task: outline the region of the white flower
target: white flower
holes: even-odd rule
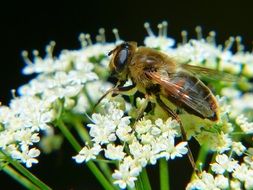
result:
[[[217,175],[215,178],[215,182],[216,186],[222,189],[227,189],[229,186],[229,182],[228,178],[224,177],[226,176],[221,175]]]
[[[142,119],[138,121],[135,125],[135,130],[139,136],[140,135],[141,135],[146,133],[150,131],[150,130],[153,126],[152,122],[150,121],[152,120],[148,120],[144,118],[142,118]]]
[[[252,67],[253,63],[253,58],[252,53],[248,52],[238,52],[232,57],[231,61],[239,65],[240,64],[245,64],[245,67],[247,68],[244,68],[243,73],[247,76],[251,76],[253,75],[253,71]]]
[[[0,134],[0,146],[2,149],[6,149],[8,145],[14,142],[14,135],[13,137],[14,132],[9,130],[4,130],[6,131],[2,131]]]
[[[107,103],[109,104],[105,104],[105,111],[108,112],[104,115],[98,114],[93,114],[92,117],[94,124],[88,124],[88,127],[90,127],[90,136],[94,138],[91,140],[97,143],[104,144],[115,141],[117,138],[115,133],[117,129],[118,128],[122,128],[127,127],[130,122],[129,117],[124,117],[123,114],[124,114],[122,110],[116,108],[114,104],[112,103]],[[128,134],[127,132],[124,134]]]
[[[38,133],[32,133],[32,131],[31,130],[27,128],[28,129],[24,129],[16,131],[13,135],[14,135],[14,140],[20,142],[20,145],[33,145],[31,144],[36,143],[40,141],[40,138]]]
[[[155,122],[156,126],[161,129],[162,136],[170,138],[174,138],[174,137],[178,136],[179,132],[179,125],[177,121],[176,120],[172,120],[172,118],[170,117],[164,122],[163,123],[162,119],[157,119]]]
[[[215,163],[211,164],[211,167],[212,171],[213,171],[217,174],[222,174],[226,171],[230,172],[235,171],[233,170],[239,166],[240,165],[236,162],[238,161],[233,160],[228,158],[226,154],[220,154],[222,155],[217,155],[216,158],[216,162],[218,163]]]
[[[175,40],[171,38],[167,37],[159,36],[158,37],[154,36],[149,36],[145,38],[144,43],[147,46],[153,48],[160,48],[162,50],[168,50],[166,49],[170,48],[175,45]]]
[[[248,166],[245,164],[243,163],[237,167],[233,173],[233,177],[240,180],[241,181],[245,181],[245,180],[247,177],[248,170]]]
[[[233,177],[241,181],[242,182],[244,182],[244,185],[245,189],[252,189],[253,187],[253,180],[252,182],[253,176],[253,169],[251,169],[245,164],[243,163],[237,167],[233,173]]]
[[[115,179],[114,184],[118,184],[121,189],[125,189],[128,185],[131,189],[132,188],[134,187],[134,183],[137,179],[137,177],[139,174],[141,170],[140,171],[140,167],[136,167],[134,161],[129,157],[128,157],[124,159],[123,163],[121,163],[118,170],[115,170],[113,174],[112,175],[113,178]]]
[[[247,147],[243,146],[244,145],[240,142],[232,142],[232,150],[239,156],[240,156],[245,152],[246,148]]]
[[[46,130],[51,127],[47,124],[51,122],[55,119],[55,112],[51,107],[51,105],[46,102],[45,102],[34,96],[21,96],[23,97],[13,99],[10,104],[10,107],[14,114],[18,116],[22,121],[23,125],[21,128],[26,127],[32,128],[32,130],[37,131],[41,129]]]
[[[238,90],[231,87],[226,87],[222,89],[221,94],[226,97],[231,98],[239,98],[241,94],[242,93]]]
[[[206,42],[204,39],[200,40],[193,40],[193,39],[189,41],[189,43],[184,44],[175,49],[174,52],[172,50],[173,55],[177,57],[185,58],[186,61],[190,60],[191,62],[196,63],[200,63],[206,60],[209,62],[209,66],[213,67],[216,65],[212,66],[212,63],[216,63],[216,58],[222,55],[222,52],[216,47],[212,44]]]
[[[150,27],[149,23],[145,23],[144,26],[146,29],[149,35],[144,40],[144,44],[149,47],[156,48],[158,48],[162,50],[166,50],[170,48],[175,45],[175,40],[169,37],[167,37],[167,27],[168,25],[166,21],[163,22],[159,24],[158,25],[159,32],[158,36],[155,36],[152,31]]]
[[[130,152],[134,159],[139,162],[141,166],[144,167],[147,165],[149,160],[153,165],[153,162],[157,162],[153,160],[158,158],[155,158],[156,154],[152,148],[150,144],[143,145],[137,141],[135,139],[129,146]]]
[[[253,108],[253,103],[252,98],[253,100],[253,94],[251,93],[245,93],[243,94],[237,98],[232,99],[230,104],[233,109],[232,109],[232,113],[230,115],[234,118],[241,114],[245,110],[252,110]]]
[[[40,152],[37,148],[30,146],[33,146],[40,141],[40,136],[39,132],[43,130],[46,134],[50,133],[51,129],[49,123],[53,121],[56,115],[50,105],[43,101],[39,98],[35,96],[21,96],[13,99],[10,103],[9,107],[4,106],[0,108],[0,122],[4,129],[0,133],[0,147],[13,158],[21,162],[26,164],[26,167],[31,167],[33,164],[38,163],[37,157],[39,156]]]
[[[245,133],[253,133],[253,122],[248,122],[248,120],[245,116],[241,114],[242,115],[240,115],[236,118],[236,122]]]
[[[252,170],[253,168],[253,148],[249,148],[247,151],[247,156],[244,157],[244,162],[248,164]]]
[[[228,135],[223,133],[219,134],[211,132],[206,131],[202,131],[201,133],[196,136],[196,138],[199,142],[201,144],[206,144],[210,149],[214,151],[218,151],[219,153],[223,153],[224,151],[229,150],[232,144],[232,140],[231,139]]]
[[[68,77],[68,81],[69,79],[70,84],[83,84],[87,82],[88,81],[90,81],[98,79],[98,77],[95,73],[91,72],[87,73],[87,71],[83,70],[79,70],[77,71],[70,71]]]
[[[94,143],[99,143],[103,144],[108,143],[111,141],[115,141],[116,139],[116,137],[114,133],[116,129],[117,126],[115,125],[111,119],[105,116],[103,116],[99,114],[93,114],[92,117],[94,124],[89,124],[88,127],[90,127],[90,131],[89,134],[93,137],[92,141],[96,142]]]
[[[119,125],[116,131],[116,134],[119,139],[124,142],[127,142],[132,140],[133,138],[133,134],[130,132],[132,132],[132,128],[128,125],[124,127],[121,127]]]
[[[240,181],[236,180],[231,180],[230,183],[231,188],[234,190],[241,190],[242,189]]]
[[[96,157],[100,152],[102,150],[100,145],[96,144],[91,148],[87,147],[86,146],[82,148],[82,150],[78,153],[79,154],[73,157],[77,163],[88,162],[89,160],[93,160],[97,158]]]
[[[34,148],[29,149],[29,147],[24,145],[23,147],[22,145],[21,151],[20,151],[16,149],[11,148],[11,150],[9,150],[10,154],[11,154],[12,158],[19,160],[23,163],[25,163],[28,168],[32,166],[32,164],[34,164],[38,163],[38,160],[35,158],[38,157],[40,155],[40,151],[38,149]],[[12,147],[14,147],[13,145]]]
[[[215,190],[224,189],[228,188],[229,184],[228,179],[222,175],[218,175],[215,177],[209,173],[208,173],[205,171],[203,171],[200,176],[200,178],[195,179],[188,184],[186,188],[188,190]]]
[[[111,144],[108,144],[105,150],[104,149],[105,153],[105,157],[112,160],[122,160],[124,157],[126,153],[124,152],[123,151],[124,147],[121,145],[116,146]]]
[[[245,180],[245,184],[244,185],[246,189],[253,189],[253,179],[252,181],[253,177],[253,170],[251,169],[250,169],[247,174],[247,176]]]
[[[168,146],[165,151],[160,154],[161,157],[165,157],[167,159],[165,160],[171,159],[175,159],[175,157],[181,157],[188,152],[188,149],[186,148],[187,142],[181,142],[175,146],[174,145],[174,141],[172,141],[168,143]]]

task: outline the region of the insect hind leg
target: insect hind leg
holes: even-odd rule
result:
[[[174,119],[179,123],[182,136],[181,136],[183,141],[187,142],[187,141],[186,133],[183,127],[181,120],[177,114],[162,101],[159,95],[157,95],[156,98],[157,102],[161,107],[162,108]],[[196,171],[198,174],[198,168],[197,170],[193,155],[189,146],[188,143],[187,144],[188,151],[187,154],[189,159],[192,166],[195,172]]]

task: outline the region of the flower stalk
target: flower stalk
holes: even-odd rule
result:
[[[6,161],[12,165],[15,169],[28,179],[39,188],[43,190],[51,190],[51,188],[47,185],[34,175],[28,170],[17,161],[13,159],[5,153],[2,150],[1,152],[5,157]],[[21,178],[20,181],[20,183],[25,183],[21,181],[24,179],[23,178]],[[16,174],[15,172],[9,171],[11,173]]]
[[[140,176],[140,178],[142,182],[144,190],[152,190],[150,182],[148,175],[147,170],[144,168],[141,173]]]
[[[23,186],[28,189],[39,190],[41,189],[29,180],[23,176],[14,169],[8,165],[5,165],[2,169],[5,173],[11,177]]]
[[[87,165],[90,170],[95,176],[103,187],[107,190],[113,190],[115,189],[104,176],[94,163],[91,161],[87,163]],[[80,151],[82,147],[81,146],[75,138],[71,133],[67,127],[63,122],[64,121],[58,120],[57,123],[57,125],[62,132],[63,134],[75,150],[78,152]]]
[[[169,190],[170,188],[169,183],[170,185],[169,180],[169,172],[168,163],[165,159],[161,159],[159,162],[159,166],[160,180],[160,190]]]

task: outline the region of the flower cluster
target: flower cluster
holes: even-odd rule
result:
[[[208,173],[204,170],[199,176],[189,183],[186,189],[218,189],[216,188],[222,189],[226,189],[230,187],[231,189],[238,190],[245,188],[246,189],[252,189],[253,187],[253,182],[252,180],[253,176],[252,157],[253,153],[252,148],[249,148],[245,153],[249,155],[243,157],[244,162],[240,164],[239,165],[238,161],[228,157],[226,154],[221,154],[216,156],[216,162],[212,164],[211,165],[211,169],[214,174]],[[233,177],[229,178],[227,177],[229,176],[224,174],[229,174]],[[244,152],[245,150],[245,146],[243,151]]]
[[[79,50],[65,50],[57,57],[53,57],[52,53],[53,49],[54,43],[52,43],[46,48],[47,54],[43,59],[39,57],[38,52],[34,53],[34,58],[33,62],[29,60],[27,52],[23,52],[23,55],[27,64],[23,71],[25,75],[26,74],[38,73],[39,74],[36,78],[32,79],[29,83],[19,88],[19,93],[23,96],[34,96],[39,95],[41,99],[50,103],[54,102],[58,99],[64,99],[66,103],[65,105],[67,109],[72,109],[74,104],[78,106],[77,111],[81,106],[85,108],[89,107],[89,103],[87,99],[83,100],[85,96],[83,96],[83,91],[87,88],[87,96],[91,96],[91,98],[94,98],[92,94],[94,94],[88,91],[90,87],[89,83],[98,80],[98,76],[95,71],[105,67],[103,64],[108,58],[104,56],[113,46],[111,44],[105,45],[100,44],[92,45],[83,48]],[[103,86],[100,81],[100,84],[94,83],[95,90],[97,85]],[[73,99],[77,99],[79,103],[73,102]],[[95,97],[99,96],[101,94],[95,94]]]
[[[54,110],[51,109],[49,104],[34,96],[24,96],[22,97],[13,99],[11,102],[9,107],[5,106],[0,106],[0,123],[1,127],[0,138],[0,146],[3,151],[10,154],[10,156],[26,164],[27,167],[31,167],[33,163],[37,163],[36,157],[39,157],[40,151],[36,148],[32,146],[40,141],[40,137],[39,132],[43,131],[50,134],[51,128],[49,122],[53,120],[55,116]]]
[[[0,148],[4,153],[21,162],[26,164],[27,167],[31,167],[33,163],[38,163],[37,157],[40,155],[40,150],[35,145],[39,143],[42,135],[46,137],[49,136],[54,136],[54,131],[53,127],[55,122],[60,116],[62,110],[67,110],[76,114],[80,114],[86,112],[106,89],[110,87],[110,83],[99,81],[95,70],[104,69],[108,58],[103,55],[113,47],[112,44],[99,44],[86,46],[79,50],[65,50],[57,57],[53,57],[53,50],[55,43],[51,42],[46,48],[46,54],[43,59],[36,50],[33,52],[34,56],[33,60],[29,60],[27,51],[22,52],[26,63],[26,66],[23,71],[24,74],[37,74],[37,76],[28,83],[20,87],[18,90],[20,97],[16,97],[14,93],[14,99],[10,102],[9,106],[0,106]],[[41,148],[46,150],[46,147]]]
[[[89,133],[91,137],[92,145],[85,146],[74,159],[79,163],[93,159],[96,159],[99,153],[103,152],[105,159],[118,161],[119,165],[118,169],[116,169],[112,175],[115,180],[114,183],[119,185],[122,188],[126,188],[127,185],[132,188],[134,187],[134,181],[136,181],[138,176],[143,168],[147,166],[147,164],[156,164],[158,159],[163,158],[167,160],[176,158],[177,157],[181,157],[187,153],[186,142],[175,143],[175,138],[179,136],[179,127],[178,123],[170,118],[164,121],[159,118],[152,120],[145,117],[138,121],[131,123],[130,118],[131,117],[123,115],[125,110],[120,109],[120,103],[114,100],[105,100],[103,103],[103,114],[99,113],[93,113],[92,118],[93,124],[88,124],[89,129],[90,127]]]

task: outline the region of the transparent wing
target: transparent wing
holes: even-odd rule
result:
[[[194,87],[194,84],[190,83],[189,79],[187,75],[179,75],[173,74],[173,78],[167,77],[163,75],[162,77],[158,72],[147,72],[146,75],[147,75],[155,82],[161,85],[166,92],[168,96],[170,96],[181,102],[190,108],[204,117],[208,118],[213,116],[214,112],[211,108],[209,103],[206,99],[209,97],[207,96],[212,96],[211,92],[204,89],[207,95],[203,95],[203,90],[202,93],[198,91],[198,88]],[[195,87],[199,83],[203,84],[202,82],[198,80],[199,81],[195,83]]]
[[[180,64],[179,67],[180,68],[193,74],[198,76],[207,78],[213,80],[218,80],[230,82],[234,82],[238,81],[239,78],[237,76],[227,73],[223,72],[213,69],[205,68],[200,66],[196,66],[187,64]]]

